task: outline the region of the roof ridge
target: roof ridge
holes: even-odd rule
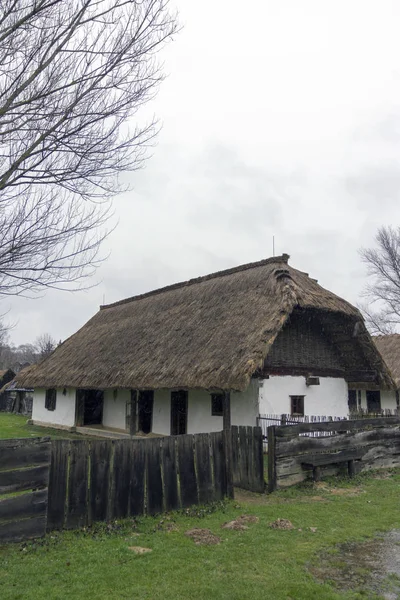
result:
[[[290,257],[288,254],[284,253],[282,255],[267,258],[260,261],[244,264],[224,270],[215,272],[207,275],[194,278],[181,282],[173,284],[131,297],[106,305],[100,305],[100,310],[103,310],[146,298],[166,292],[175,290],[184,287],[207,281],[212,279],[227,276],[239,272],[248,270],[269,264],[278,263],[283,263],[287,264]]]
[[[400,333],[394,332],[395,333],[382,334],[372,335],[372,338],[387,338],[391,337],[400,336]]]

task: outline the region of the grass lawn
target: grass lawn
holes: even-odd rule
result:
[[[25,438],[47,436],[54,438],[82,439],[82,436],[78,434],[72,434],[65,431],[28,425],[27,424],[28,417],[26,416],[8,413],[4,412],[0,412],[0,439],[15,438]]]
[[[366,539],[379,531],[385,531],[399,526],[400,470],[392,470],[382,479],[382,474],[360,475],[352,480],[331,480],[318,484],[308,483],[269,495],[258,495],[239,491],[235,500],[214,508],[198,509],[152,518],[148,517],[100,526],[85,531],[54,533],[36,542],[0,547],[0,600],[93,599],[209,600],[216,599],[244,600],[320,600],[378,598],[356,590],[341,592],[330,582],[321,583],[314,580],[306,566],[311,563],[318,564],[320,554],[345,541]],[[193,527],[209,529],[222,540],[220,544],[199,546],[184,533]],[[222,529],[220,525],[242,514],[256,515],[260,521],[248,524],[249,529],[242,531]],[[293,530],[273,529],[268,525],[279,518],[290,520],[294,526]],[[138,546],[151,549],[149,553],[138,555],[131,548]]]

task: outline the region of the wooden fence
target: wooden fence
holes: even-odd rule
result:
[[[234,486],[260,493],[264,492],[265,487],[263,457],[263,439],[261,427],[257,427],[231,426],[232,460],[232,477]]]
[[[329,455],[330,464],[322,467],[322,474],[333,474],[343,469],[339,464],[339,458],[335,464],[335,456],[339,457],[340,452],[356,451],[360,455],[355,463],[357,471],[375,468],[400,466],[400,417],[379,417],[374,419],[366,419],[321,423],[306,423],[290,426],[272,426],[268,428],[268,482],[269,491],[299,483],[310,476],[312,472],[311,468],[305,466],[315,455]],[[306,437],[309,432],[329,433],[330,437]]]
[[[231,430],[214,433],[152,438],[148,439],[96,440],[91,439],[71,440],[56,439],[50,442],[47,438],[32,440],[6,440],[0,443],[0,494],[30,489],[30,493],[0,500],[0,541],[13,541],[43,535],[46,530],[79,528],[96,522],[145,514],[155,514],[200,504],[205,504],[233,496],[233,485],[259,492],[264,492],[262,438],[261,428],[233,427]]]
[[[41,438],[32,440],[0,440],[0,543],[12,541],[18,541],[30,537],[39,537],[45,534],[46,526],[46,513],[48,498],[48,488],[50,457],[50,438]],[[29,489],[28,493],[18,494]],[[4,498],[4,494],[10,496]]]
[[[187,435],[139,440],[54,440],[52,446],[52,460],[49,486],[48,529],[74,528],[89,525],[93,522],[146,514],[152,514],[219,500],[227,496],[232,496],[232,484],[226,466],[226,445],[223,432],[209,434]]]

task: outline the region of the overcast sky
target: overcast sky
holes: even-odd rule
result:
[[[250,0],[244,3],[234,0],[173,0],[179,10],[183,30],[163,54],[168,77],[150,108],[164,124],[155,148],[143,171],[127,176],[133,190],[115,199],[114,208],[120,222],[103,250],[112,254],[97,272],[98,286],[83,293],[51,292],[37,301],[19,298],[3,300],[3,311],[9,310],[8,319],[16,324],[10,336],[14,344],[30,342],[46,331],[59,340],[70,336],[94,314],[104,299],[108,303],[168,284],[271,256],[273,235],[276,254],[290,253],[290,265],[308,272],[325,287],[356,304],[366,280],[358,249],[372,244],[378,226],[400,223],[400,3],[396,0]]]

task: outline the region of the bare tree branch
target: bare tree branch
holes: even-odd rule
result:
[[[376,248],[359,250],[363,261],[367,266],[367,272],[373,281],[364,290],[365,303],[360,306],[371,332],[385,334],[394,333],[400,324],[400,227],[395,228],[388,226],[379,229],[375,238]]]
[[[140,168],[157,132],[156,121],[140,125],[133,120],[140,108],[154,96],[163,77],[157,54],[177,30],[176,15],[169,12],[169,0],[3,0],[0,12],[0,294],[36,293],[44,287],[63,287],[81,283],[97,267],[99,247],[107,234],[104,227],[111,214],[108,198],[122,190],[117,176],[122,172]]]

